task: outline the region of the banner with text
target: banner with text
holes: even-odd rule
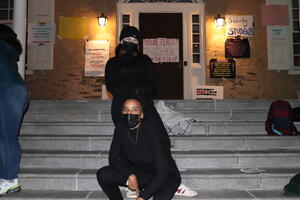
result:
[[[147,55],[151,58],[154,63],[176,62],[179,62],[179,39],[165,38],[155,38],[153,39],[144,39],[143,42],[143,53]]]
[[[253,16],[251,15],[245,15],[241,16],[235,15],[225,15],[226,29],[226,36],[234,36],[249,37],[253,37],[254,35],[253,20]]]
[[[85,76],[104,76],[105,72],[105,65],[109,58],[109,42],[105,40],[93,40],[91,41],[87,41],[86,43],[85,56]]]

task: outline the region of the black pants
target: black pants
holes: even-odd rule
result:
[[[122,175],[117,171],[110,166],[106,166],[98,170],[97,175],[97,179],[100,186],[104,192],[110,200],[123,200],[123,198],[119,188],[120,185],[126,187],[127,178]],[[173,172],[169,173],[167,179],[160,189],[153,194],[153,200],[172,200],[173,197],[179,186],[181,182],[181,178],[178,170]],[[149,174],[135,168],[135,175],[137,176],[138,182],[140,189],[146,188],[152,181],[153,175]]]

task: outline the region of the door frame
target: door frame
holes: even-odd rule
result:
[[[182,29],[183,37],[183,61],[187,61],[187,66],[184,66],[183,73],[183,93],[184,99],[192,99],[192,92],[193,88],[197,85],[206,85],[206,69],[205,64],[206,60],[205,51],[205,3],[201,0],[196,3],[141,3],[117,3],[117,40],[119,43],[119,35],[122,29],[122,15],[130,15],[130,25],[134,26],[139,28],[139,13],[182,13],[182,17],[183,31]],[[193,59],[192,52],[192,15],[196,15],[194,14],[199,15],[200,21],[200,64],[192,63]],[[192,77],[195,72],[196,68],[196,77]]]

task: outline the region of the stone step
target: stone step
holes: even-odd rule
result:
[[[102,122],[98,123],[82,122],[78,123],[74,122],[59,122],[49,122],[33,123],[23,122],[20,133],[23,135],[33,134],[38,135],[101,135],[113,135],[114,127],[113,123],[108,123]],[[265,127],[263,122],[195,122],[193,124],[192,135],[266,135]],[[298,128],[300,131],[300,123],[295,123]]]
[[[300,167],[300,150],[278,150],[244,151],[212,151],[174,151],[172,154],[179,168],[185,169],[192,168],[210,168],[214,169],[235,168],[251,168],[270,167],[274,168],[289,167]],[[33,150],[31,151],[23,151],[22,158],[20,166],[24,168],[49,168],[66,169],[64,168],[91,169],[97,168],[100,166],[104,166],[108,164],[108,151],[47,151]]]
[[[178,110],[221,110],[244,109],[261,109],[268,110],[270,105],[275,100],[269,99],[247,99],[243,100],[231,99],[225,99],[223,100],[200,101],[196,100],[165,100],[166,104],[175,108]],[[107,100],[105,101],[99,100],[56,100],[58,101],[50,100],[52,101],[46,100],[32,100],[30,106],[30,110],[66,110],[81,110],[79,109],[86,110],[110,110],[111,101]],[[289,101],[293,107],[300,107],[300,100],[294,99],[290,99],[286,101]]]
[[[279,137],[259,135],[223,136],[199,136],[170,136],[172,146],[172,150],[177,151],[209,150],[253,150],[276,149],[300,149],[300,137],[296,136],[284,137]],[[82,135],[22,135],[20,138],[20,142],[23,150],[33,149],[38,150],[52,150],[71,151],[69,150],[78,151],[107,151],[110,147],[112,136]]]
[[[289,182],[290,178],[300,171],[300,168],[290,168],[288,169],[283,168],[279,169],[264,169],[267,171],[253,174],[247,174],[242,172],[238,169],[201,169],[189,170],[181,172],[182,179],[182,183],[191,188],[198,190],[223,190],[227,189],[232,190],[280,190]],[[96,180],[96,169],[21,169],[19,177],[24,190],[53,190],[68,191],[72,190],[89,191],[99,191],[99,187]]]
[[[225,110],[244,109],[259,109],[268,110],[271,104],[271,103],[276,100],[264,99],[241,100],[235,99],[225,99],[221,100],[205,101],[189,100],[185,100],[177,101],[175,105],[175,108],[179,110]],[[293,107],[299,107],[300,105],[300,100],[294,99],[289,99],[291,100],[287,100],[291,105]]]
[[[193,197],[188,197],[176,196],[172,199],[204,200],[250,200],[254,199],[265,200],[295,200],[295,197],[283,196],[283,190],[217,190],[213,191],[205,190],[199,190],[197,196]],[[11,194],[1,198],[1,200],[23,200],[27,199],[32,200],[52,200],[56,199],[63,200],[107,200],[107,196],[103,192],[99,191],[66,191],[32,190],[24,190],[15,194]],[[123,191],[123,198],[125,195]],[[126,197],[125,200],[129,200]]]
[[[111,115],[110,111],[100,110],[102,111],[90,111],[78,110],[80,111],[72,110],[63,110],[55,111],[31,111],[27,112],[24,118],[24,122],[112,122]],[[247,110],[249,111],[241,110],[237,110],[233,111],[182,111],[181,113],[186,117],[199,121],[226,121],[224,122],[233,121],[265,121],[267,117],[267,110]]]

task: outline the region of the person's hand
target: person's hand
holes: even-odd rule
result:
[[[139,188],[138,185],[137,177],[133,174],[129,176],[128,179],[128,187],[133,191],[137,191],[137,193]]]

